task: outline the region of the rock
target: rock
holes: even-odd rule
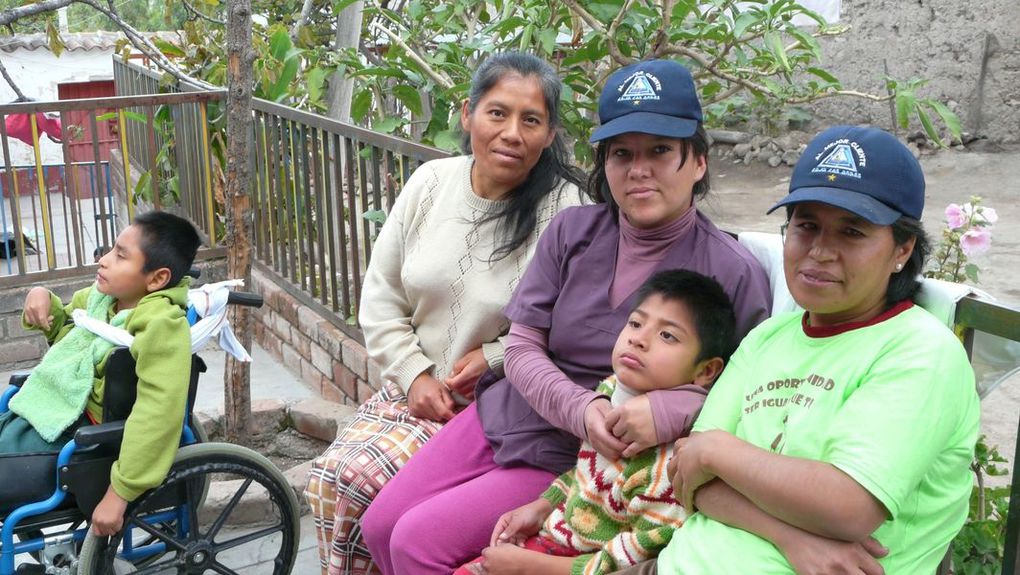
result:
[[[251,402],[252,420],[252,425],[257,434],[273,434],[283,430],[290,426],[287,417],[287,405],[284,401],[277,399],[259,399]]]
[[[353,416],[356,410],[353,406],[347,406],[317,398],[303,400],[290,406],[289,411],[291,421],[294,428],[301,433],[324,441],[331,442],[336,438],[339,426],[349,418]]]
[[[289,484],[294,491],[299,503],[299,514],[303,515],[311,510],[306,497],[304,497],[303,492],[308,480],[308,475],[312,468],[313,460],[296,465],[285,471],[283,473]],[[267,509],[267,513],[271,510]]]
[[[778,167],[783,161],[782,157],[778,155],[773,155],[768,158],[767,163],[772,167]]]
[[[708,131],[708,133],[714,143],[721,144],[729,144],[733,145],[747,142],[752,138],[748,133],[732,130],[713,129]]]
[[[755,135],[751,140],[751,145],[752,149],[759,149],[765,145],[772,139],[767,136],[761,135]]]
[[[739,158],[743,158],[748,155],[751,150],[751,145],[748,143],[741,143],[734,146],[732,150],[733,155]]]
[[[797,150],[802,146],[806,146],[806,143],[810,140],[810,136],[804,132],[798,131],[790,131],[772,140],[778,148],[783,151]]]
[[[788,150],[783,153],[781,158],[782,162],[789,166],[795,166],[801,155],[800,151],[792,150]]]
[[[262,485],[253,482],[247,489],[241,499],[236,502],[229,516],[229,525],[254,525],[265,521],[268,513],[273,507],[268,493]],[[233,496],[239,491],[244,481],[243,479],[232,479],[224,481],[214,481],[210,483],[205,505],[200,510],[200,522],[205,524],[209,523],[220,515],[232,501]]]

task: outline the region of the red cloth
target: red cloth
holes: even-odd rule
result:
[[[574,549],[562,545],[550,539],[537,535],[527,538],[524,543],[523,547],[528,550],[537,552],[548,555],[567,557],[574,557],[581,554]],[[458,568],[452,575],[474,575],[467,566],[485,561],[483,557],[479,557]]]
[[[29,145],[33,145],[30,118],[29,114],[13,114],[7,116],[5,121],[6,129],[8,136],[18,139]],[[36,114],[37,127],[41,136],[44,132],[56,141],[60,141],[62,137],[62,131],[60,120],[55,117],[51,118],[40,112]]]

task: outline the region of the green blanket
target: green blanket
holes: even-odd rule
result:
[[[52,346],[33,370],[21,389],[11,400],[9,406],[12,411],[29,422],[46,441],[53,442],[82,416],[94,383],[95,368],[115,345],[84,329],[74,328]],[[105,322],[110,308],[114,301],[112,297],[103,294],[93,287],[89,293],[86,311],[89,316]],[[120,327],[124,325],[131,310],[123,310],[115,315],[109,324]]]

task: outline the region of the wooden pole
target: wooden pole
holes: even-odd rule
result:
[[[229,0],[227,24],[227,159],[226,182],[226,237],[228,278],[244,278],[246,287],[251,285],[252,217],[250,198],[249,156],[253,121],[251,104],[253,80],[252,64],[255,56],[252,46],[251,19],[251,0]],[[249,364],[237,361],[229,355],[225,367],[225,434],[228,442],[244,444],[250,441],[251,421],[250,375]],[[251,314],[248,308],[241,306],[231,306],[230,322],[242,345],[251,350],[252,341]]]

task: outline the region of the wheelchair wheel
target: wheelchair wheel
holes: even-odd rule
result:
[[[96,537],[90,532],[83,545],[79,560],[79,575],[142,573],[246,573],[256,564],[271,564],[274,575],[290,574],[298,549],[299,527],[299,509],[295,494],[280,471],[261,455],[241,446],[221,443],[187,445],[180,449],[166,481],[130,506],[125,517],[125,528],[114,537]],[[216,495],[198,506],[204,484],[216,478]],[[166,498],[186,495],[184,504],[168,507]]]

